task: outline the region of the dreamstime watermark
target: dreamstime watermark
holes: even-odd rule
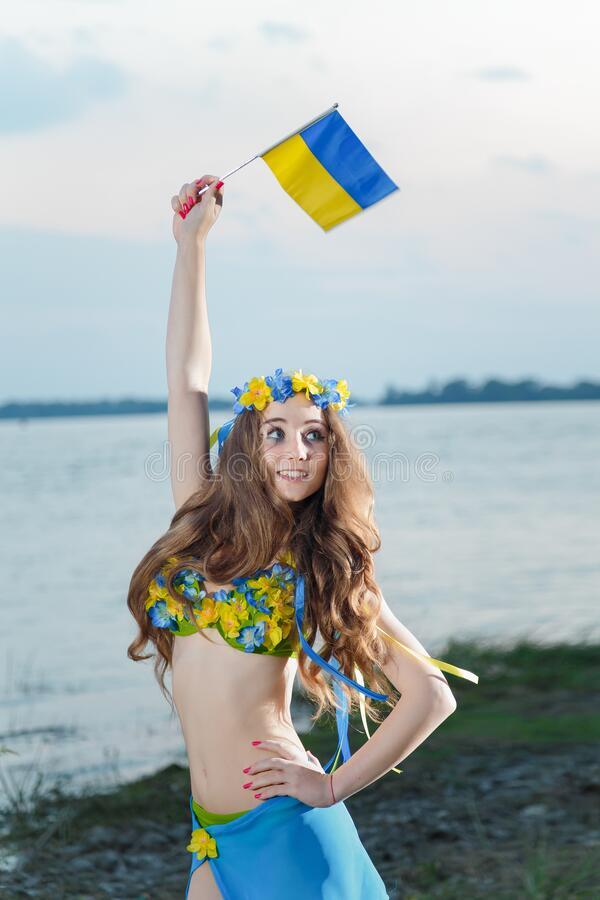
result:
[[[454,480],[453,470],[441,470],[441,460],[436,452],[425,450],[412,458],[402,451],[373,451],[378,438],[374,428],[364,425],[357,425],[348,432],[352,442],[356,448],[362,452],[364,465],[356,466],[348,453],[336,452],[329,475],[336,480],[354,479],[369,480],[375,484],[385,482],[408,482],[413,478],[425,483],[450,482]],[[224,471],[232,482],[240,482],[257,477],[263,479],[268,475],[262,467],[268,465],[262,456],[254,462],[244,453],[236,453],[228,457],[223,472],[223,460],[219,460],[219,466],[216,470],[209,454],[200,459],[189,451],[180,454],[173,461],[171,444],[168,440],[163,442],[162,448],[148,455],[144,462],[145,476],[152,481],[159,482],[171,479],[174,464],[173,479],[174,483],[182,483],[191,477],[197,477],[218,480],[223,478]],[[314,473],[316,466],[309,456],[298,465],[303,470]]]

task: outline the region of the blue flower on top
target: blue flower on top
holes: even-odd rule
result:
[[[263,620],[259,623],[252,626],[247,626],[241,629],[240,634],[237,638],[237,642],[244,644],[244,652],[253,652],[256,647],[260,647],[264,641],[265,633],[265,624]]]
[[[170,615],[164,600],[159,600],[148,609],[148,614],[153,625],[158,628],[177,628],[178,626],[177,619]]]
[[[294,394],[291,377],[283,374],[283,368],[276,368],[274,375],[266,376],[265,380],[271,389],[274,401],[283,402]]]
[[[295,572],[293,568],[284,564],[276,563],[273,567],[272,571],[274,575],[278,576],[279,579],[288,582],[294,580],[295,576]]]
[[[200,583],[205,579],[192,569],[181,569],[177,574],[173,581],[174,587],[188,599],[193,600],[201,597],[206,593],[199,587]]]

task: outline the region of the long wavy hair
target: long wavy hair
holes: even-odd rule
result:
[[[128,606],[140,629],[126,653],[135,662],[154,656],[155,674],[165,696],[172,702],[165,684],[165,673],[171,664],[174,636],[168,629],[154,627],[146,611],[149,584],[170,556],[187,565],[192,560],[207,580],[216,584],[230,584],[235,577],[251,575],[288,551],[305,580],[305,607],[303,627],[312,646],[318,633],[323,643],[316,648],[326,661],[334,654],[343,673],[354,679],[354,665],[358,666],[367,684],[373,690],[394,695],[396,689],[379,669],[388,659],[388,649],[377,632],[376,619],[382,597],[374,578],[373,553],[380,549],[381,538],[374,520],[374,493],[364,455],[356,445],[337,411],[322,409],[328,432],[328,464],[323,486],[302,501],[290,502],[280,496],[261,449],[261,413],[250,408],[238,415],[224,443],[214,471],[209,466],[203,485],[177,510],[167,531],[153,544],[134,570],[128,592]],[[305,692],[317,705],[313,720],[337,706],[328,675],[299,648],[298,669]],[[367,696],[366,713],[374,722],[382,722],[382,715]],[[357,692],[340,683],[353,710],[357,701]],[[180,603],[183,598],[170,587],[174,571],[168,581],[169,590]],[[153,653],[143,653],[149,643],[153,646]]]

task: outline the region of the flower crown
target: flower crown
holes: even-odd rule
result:
[[[238,414],[248,409],[264,410],[267,404],[273,401],[284,402],[296,393],[305,392],[306,397],[321,409],[329,407],[346,416],[349,408],[355,405],[347,402],[350,395],[346,380],[327,379],[321,382],[314,374],[303,375],[302,370],[295,370],[291,376],[284,374],[282,368],[277,368],[273,375],[252,377],[242,388],[235,386],[231,390],[236,399],[233,405],[234,417],[219,428],[215,429],[210,438],[210,447],[219,439],[218,453],[220,453],[224,441],[232,428]]]

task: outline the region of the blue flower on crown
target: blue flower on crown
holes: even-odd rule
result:
[[[265,378],[266,383],[271,389],[273,400],[279,402],[283,402],[294,394],[291,377],[283,374],[283,368],[276,368],[274,375],[270,375]]]
[[[342,395],[338,387],[339,383],[336,379],[327,379],[322,382],[323,388],[322,393],[314,396],[313,401],[316,406],[320,408],[326,408],[329,404],[342,403]],[[338,411],[344,415],[349,414],[345,405]]]

